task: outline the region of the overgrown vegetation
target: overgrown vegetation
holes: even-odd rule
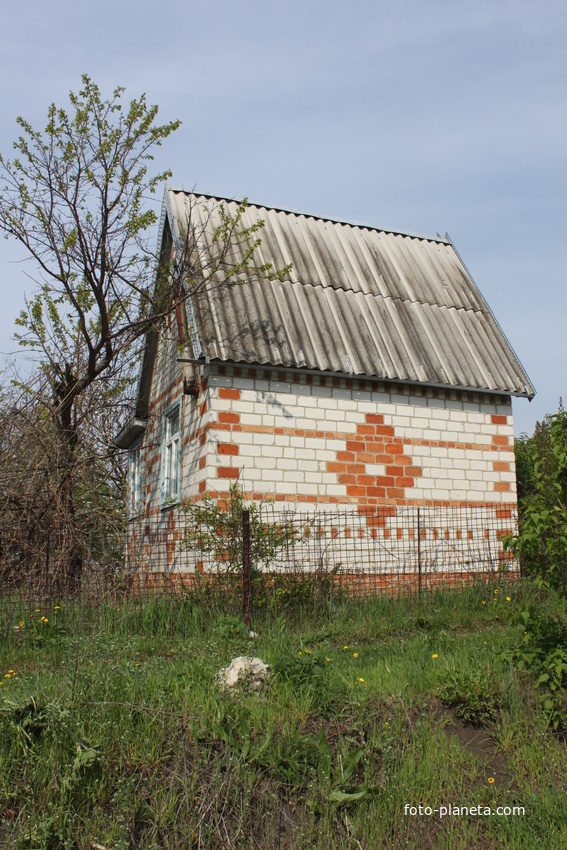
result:
[[[543,422],[537,424],[532,437],[521,436],[515,443],[520,517],[520,530],[518,536],[508,539],[507,543],[513,552],[520,557],[524,573],[532,576],[540,586],[558,589],[567,600],[567,414],[561,404],[556,414],[546,416]]]
[[[532,437],[524,435],[515,441],[515,449],[519,504],[519,531],[517,536],[506,539],[505,544],[520,560],[523,574],[530,577],[536,587],[548,592],[554,590],[561,594],[564,604],[558,609],[549,610],[548,606],[530,604],[516,612],[514,622],[523,629],[523,635],[518,645],[510,649],[505,656],[520,667],[535,671],[544,709],[554,729],[563,732],[567,721],[564,691],[567,680],[567,613],[565,607],[567,600],[567,415],[560,400],[558,412],[537,423]]]
[[[308,608],[270,611],[252,623],[260,636],[251,643],[235,609],[220,611],[194,595],[106,602],[5,603],[0,610],[3,639],[0,649],[0,846],[40,850],[108,848],[353,848],[509,848],[561,847],[567,826],[565,741],[540,697],[539,671],[526,670],[513,654],[530,630],[521,612],[532,602],[551,617],[562,616],[562,602],[551,592],[534,600],[533,586],[517,583],[508,587],[479,587],[414,599],[329,600]],[[240,692],[232,697],[217,690],[216,674],[233,656],[255,654],[271,665],[271,682],[263,695]],[[403,807],[420,805],[523,806],[526,813],[513,816],[409,816]],[[565,708],[563,685],[558,700]]]

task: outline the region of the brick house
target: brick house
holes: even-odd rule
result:
[[[535,389],[448,236],[426,237],[250,204],[242,218],[245,225],[264,219],[258,259],[279,268],[293,264],[285,280],[250,280],[202,292],[186,301],[186,310],[173,316],[162,332],[147,339],[139,383],[136,413],[118,435],[117,445],[129,451],[129,519],[153,518],[173,529],[176,504],[210,495],[222,500],[237,477],[250,499],[270,498],[290,506],[369,512],[380,507],[425,506],[516,506],[511,396],[534,397]],[[188,214],[202,241],[212,240],[219,202],[232,214],[238,205],[233,201],[166,189],[160,228],[161,250],[178,251]],[[192,340],[180,355],[180,336]]]

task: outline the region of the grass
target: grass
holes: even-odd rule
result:
[[[532,587],[517,585],[438,593],[423,599],[334,600],[317,607],[259,614],[253,624],[260,637],[251,642],[238,618],[185,596],[95,604],[4,602],[0,610],[0,846],[38,850],[125,850],[129,848],[431,848],[504,848],[567,847],[567,750],[564,736],[552,733],[532,675],[503,660],[502,652],[519,641],[519,627],[510,625],[510,613],[535,598]],[[215,674],[236,655],[255,654],[271,665],[271,682],[264,693],[227,695],[218,690]],[[410,815],[405,806],[524,806],[524,816]],[[552,612],[561,604],[548,596],[540,602]]]

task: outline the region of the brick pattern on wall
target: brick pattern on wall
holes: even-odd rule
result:
[[[266,496],[280,501],[369,506],[380,504],[483,504],[487,502],[516,503],[511,407],[509,399],[480,394],[389,385],[378,382],[323,378],[294,373],[226,366],[211,376],[210,415],[204,428],[207,456],[199,486],[201,492],[225,498],[229,482],[240,478],[247,492],[256,499]]]
[[[408,582],[425,586],[500,573],[515,574],[519,565],[502,547],[501,536],[517,533],[517,510],[499,504],[471,507],[428,507],[388,506],[343,512],[336,507],[321,509],[319,505],[312,508],[273,503],[261,505],[258,512],[263,523],[290,531],[287,545],[264,562],[256,562],[256,568],[266,573],[303,575],[315,572],[321,575],[333,575],[342,581],[367,583],[377,589],[396,588],[402,591]],[[131,571],[167,574],[202,573],[209,575],[226,574],[227,564],[217,552],[201,552],[198,547],[182,543],[192,526],[191,515],[179,508],[129,524],[128,565]]]
[[[414,487],[416,478],[422,475],[422,469],[414,464],[411,454],[407,453],[401,438],[395,436],[395,429],[390,425],[385,425],[383,414],[366,413],[364,425],[358,423],[355,438],[346,441],[346,451],[337,451],[337,459],[333,462],[327,462],[326,467],[329,472],[336,472],[339,484],[345,484],[347,497],[356,499],[361,506],[379,505],[387,501],[406,502],[406,488]]]
[[[327,378],[296,373],[225,365],[202,369],[199,398],[183,397],[182,492],[184,499],[197,500],[208,494],[220,500],[226,499],[231,482],[240,479],[248,497],[314,506],[337,505],[344,510],[371,508],[378,505],[453,505],[514,504],[516,500],[511,408],[509,399],[480,394],[420,388],[342,378]],[[183,394],[183,367],[175,362],[177,354],[173,340],[161,346],[156,366],[149,419],[144,440],[144,514],[150,516],[164,513],[159,502],[162,414],[166,406]]]

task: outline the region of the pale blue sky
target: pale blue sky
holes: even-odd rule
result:
[[[156,168],[172,167],[175,185],[337,217],[428,234],[448,232],[539,391],[534,402],[514,401],[516,432],[532,430],[535,420],[556,409],[560,394],[567,396],[566,192],[567,188],[567,6],[558,0],[429,0],[349,0],[274,0],[268,3],[257,0],[175,0],[163,5],[142,0],[101,0],[95,4],[33,1],[3,8],[0,56],[0,151],[9,155],[18,113],[42,127],[49,102],[64,104],[69,88],[79,88],[81,73],[89,73],[107,95],[119,83],[134,97],[145,91],[150,102],[160,104],[160,119],[180,118],[184,125],[161,150]],[[33,284],[17,247],[1,241],[0,246],[0,352],[13,351],[13,322]]]

